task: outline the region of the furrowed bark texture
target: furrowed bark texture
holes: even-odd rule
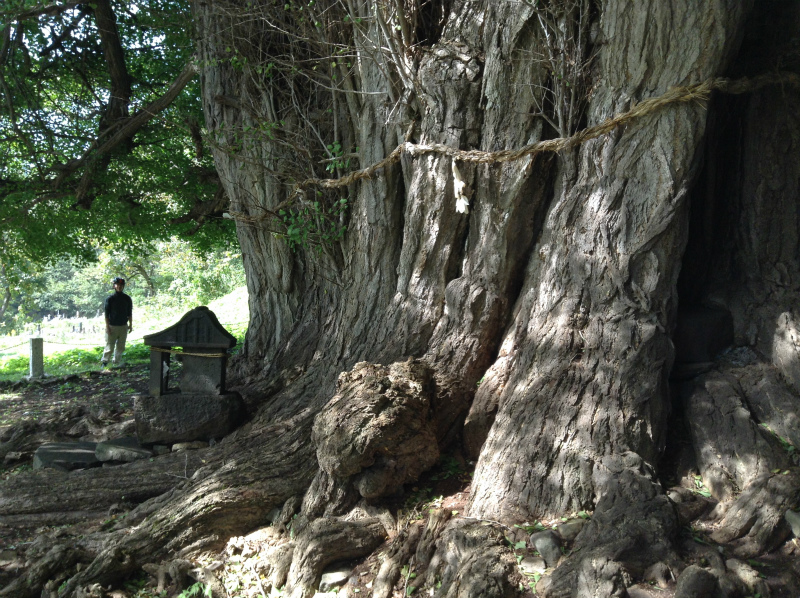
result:
[[[58,596],[71,597],[90,585],[121,579],[137,564],[219,548],[230,537],[276,522],[262,568],[271,588],[287,583],[293,596],[311,595],[323,567],[341,553],[357,559],[385,537],[376,518],[354,523],[346,515],[417,477],[412,456],[418,451],[427,466],[464,425],[464,448],[478,459],[468,512],[472,519],[440,517],[420,534],[408,532],[390,554],[399,559],[414,553],[424,582],[446,596],[507,596],[514,561],[498,528],[586,509],[595,511],[564,561],[539,589],[546,596],[621,595],[653,563],[680,572],[672,544],[678,517],[653,474],[665,442],[679,270],[689,231],[690,201],[726,215],[711,231],[726,243],[701,238],[713,268],[691,267],[691,302],[709,302],[716,287],[733,316],[737,341],[761,348],[785,377],[797,385],[794,290],[798,271],[796,222],[797,126],[782,134],[778,116],[763,116],[773,129],[739,127],[765,110],[796,121],[796,99],[779,100],[774,89],[742,101],[709,126],[732,150],[703,140],[708,131],[706,107],[690,103],[669,106],[557,157],[529,157],[509,164],[456,162],[440,153],[410,156],[337,192],[348,199],[343,240],[311,249],[291,248],[281,220],[302,163],[312,173],[336,162],[317,160],[334,141],[357,152],[360,167],[379,162],[403,141],[484,150],[515,148],[555,135],[558,119],[539,117],[553,106],[558,47],[550,47],[536,3],[454,1],[440,7],[445,18],[413,50],[397,46],[406,29],[385,22],[393,9],[354,1],[336,31],[352,32],[353,52],[342,60],[328,87],[302,88],[285,62],[268,78],[249,65],[235,65],[227,48],[245,40],[268,57],[286,33],[226,2],[196,2],[204,107],[221,183],[236,215],[250,294],[251,324],[234,379],[251,413],[250,423],[200,455],[205,463],[169,493],[146,501],[80,557],[90,564],[72,575]],[[587,18],[585,47],[575,59],[585,63],[587,110],[574,123],[594,124],[672,88],[724,75],[739,46],[752,3],[739,0],[610,0],[591,4],[565,18]],[[784,462],[775,454],[741,480],[767,480],[752,487],[756,504],[766,489],[785,485],[751,534],[743,523],[749,512],[745,502],[730,509],[729,537],[765,547],[774,541],[780,510],[792,503],[795,471],[781,481],[764,475],[765,467]],[[773,384],[769,401],[761,391],[709,392],[710,411],[735,398],[755,419],[737,422],[749,432],[794,401],[791,391]],[[732,201],[724,203],[727,179],[708,170],[739,151],[752,154]],[[403,563],[388,564],[375,588],[387,596]],[[332,199],[310,187],[297,195],[295,207]],[[704,200],[693,187],[705,155]],[[698,452],[714,448],[702,430],[695,435]],[[741,140],[730,140],[715,127],[743,129]],[[38,595],[37,582],[7,596]],[[762,152],[772,135],[781,140],[780,150]],[[757,275],[740,273],[737,264],[753,262]],[[785,215],[761,219],[775,205],[784,206]],[[244,134],[268,125],[272,132],[254,138]],[[693,388],[716,383],[714,376],[692,382]],[[317,43],[311,35],[295,51]],[[736,469],[726,455],[721,469]],[[467,198],[469,213],[455,210]],[[286,525],[299,535],[287,540]]]
[[[593,479],[599,458],[611,459],[631,451],[653,465],[663,445],[668,404],[667,379],[673,360],[670,338],[677,298],[675,286],[687,233],[687,196],[696,168],[696,152],[705,129],[705,112],[697,106],[684,105],[636,122],[624,130],[587,143],[579,150],[575,177],[564,176],[547,214],[543,231],[527,271],[514,322],[505,337],[501,352],[513,357],[493,365],[486,377],[507,379],[499,398],[500,409],[481,453],[470,509],[472,514],[496,518],[528,519],[588,508],[607,491]],[[698,12],[685,2],[646,4],[606,3],[599,23],[603,42],[598,59],[598,84],[588,114],[594,123],[649,95],[662,93],[671,86],[702,80],[719,72],[727,61],[746,9],[741,2],[711,2]]]
[[[733,341],[739,348],[718,359],[716,370],[697,377],[682,392],[698,463],[704,482],[722,502],[715,511],[721,521],[713,539],[731,544],[740,555],[750,557],[777,546],[789,532],[782,516],[799,501],[796,462],[786,450],[786,443],[797,447],[800,376],[800,358],[797,328],[797,307],[800,296],[800,232],[797,207],[800,196],[800,102],[796,92],[771,88],[737,98],[721,97],[713,109],[705,151],[706,166],[693,194],[691,220],[692,234],[678,288],[684,304],[720,307],[731,313]],[[781,61],[795,71],[800,67],[800,51],[785,35],[779,23],[794,31],[800,24],[800,6],[779,1],[768,8],[761,6],[752,14],[734,69],[736,75],[751,75]]]

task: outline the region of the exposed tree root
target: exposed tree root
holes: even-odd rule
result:
[[[513,555],[506,545],[504,535],[494,526],[470,520],[458,519],[450,522],[443,531],[436,545],[436,551],[425,575],[426,586],[436,588],[435,595],[444,598],[462,598],[482,596],[486,598],[503,598],[515,594],[515,588],[511,585],[510,576],[516,565]]]
[[[577,536],[572,553],[550,576],[542,579],[537,589],[545,598],[609,596],[624,596],[633,579],[642,579],[652,566],[661,563],[678,575],[682,566],[673,548],[678,522],[674,507],[649,474],[645,465],[637,455],[631,454],[608,458],[596,466],[595,476],[602,490],[594,515]]]
[[[400,578],[402,567],[410,561],[421,535],[423,525],[416,523],[411,525],[395,538],[383,560],[373,585],[373,598],[389,598],[395,585]]]
[[[61,572],[70,568],[80,559],[80,552],[74,548],[62,545],[55,545],[42,557],[29,567],[25,574],[16,579],[4,589],[0,590],[0,596],[6,597],[33,598],[38,597],[46,583],[57,576]]]
[[[353,506],[360,497],[371,500],[394,493],[407,483],[415,480],[438,461],[440,436],[436,432],[448,430],[459,413],[446,393],[438,392],[432,367],[418,360],[411,359],[386,366],[364,363],[356,364],[353,369],[340,375],[337,384],[337,393],[315,419],[312,435],[320,470],[304,500],[303,513],[309,517],[341,514]]]
[[[777,474],[768,474],[752,481],[727,509],[721,520],[719,529],[711,536],[715,541],[721,543],[731,543],[735,548],[735,554],[745,558],[751,558],[773,549],[786,539],[790,532],[789,528],[784,518],[786,511],[795,507],[800,499],[800,469],[792,468],[787,475]]]
[[[348,560],[368,555],[385,540],[386,534],[383,525],[376,519],[349,522],[336,519],[321,518],[315,520],[304,529],[297,539],[291,567],[288,574],[286,593],[290,598],[307,598],[315,593],[325,566],[335,561]]]
[[[779,378],[772,368],[764,364],[752,364],[741,367],[722,364],[719,370],[706,373],[686,385],[683,394],[699,468],[705,485],[720,502],[714,513],[720,519],[720,526],[711,537],[719,543],[734,543],[737,555],[751,557],[776,547],[789,533],[784,518],[787,509],[794,508],[800,499],[800,470],[793,465],[790,453],[783,449],[771,429],[757,423],[767,421],[784,432],[793,433],[797,423],[791,415],[783,415],[791,406],[800,407],[800,401]]]

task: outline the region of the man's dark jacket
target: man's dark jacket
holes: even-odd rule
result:
[[[105,299],[104,309],[105,317],[108,318],[109,324],[113,326],[122,326],[127,324],[128,320],[132,315],[132,301],[130,297],[123,292],[116,292]]]

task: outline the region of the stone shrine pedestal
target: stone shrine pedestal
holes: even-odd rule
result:
[[[144,341],[151,349],[149,395],[136,396],[134,408],[137,436],[142,444],[169,444],[188,441],[218,439],[235,429],[244,414],[243,403],[238,393],[226,392],[225,377],[228,355],[226,351],[236,345],[236,340],[218,321],[215,315],[206,307],[197,307],[184,315],[178,323],[160,332],[145,336]],[[170,388],[171,358],[177,354],[183,366],[178,388]]]
[[[219,395],[177,393],[157,397],[142,395],[136,397],[134,409],[136,422],[136,434],[143,445],[162,444],[170,444],[195,440],[205,440],[218,439],[234,430],[241,420],[243,413],[241,397],[236,393],[230,393]]]

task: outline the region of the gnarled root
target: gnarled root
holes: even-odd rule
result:
[[[436,545],[436,549],[425,576],[426,585],[436,586],[441,581],[441,586],[436,595],[442,598],[463,598],[480,596],[484,598],[504,598],[514,595],[516,591],[510,582],[510,574],[516,566],[513,555],[506,545],[503,533],[494,526],[473,520],[457,519],[450,522],[444,530]]]
[[[676,573],[682,568],[671,544],[678,527],[677,517],[673,506],[650,476],[646,466],[635,453],[609,457],[595,465],[595,477],[602,492],[593,517],[577,536],[572,554],[548,577],[543,578],[536,590],[546,598],[610,596],[624,596],[633,578],[641,578],[652,565],[661,562]]]
[[[755,480],[730,504],[721,520],[720,528],[711,536],[714,541],[721,543],[731,543],[737,556],[749,558],[773,549],[787,537],[790,531],[784,519],[785,512],[794,507],[800,499],[800,469],[792,468],[786,476],[781,473],[765,475]]]
[[[312,521],[297,537],[292,564],[289,572],[285,594],[291,598],[307,598],[315,593],[320,581],[324,567],[332,562],[352,559],[368,555],[386,539],[385,527],[376,519],[368,519],[357,521],[345,521],[333,518],[323,518]]]
[[[374,582],[373,591],[373,598],[389,598],[395,585],[400,577],[402,567],[409,562],[419,541],[422,531],[422,524],[412,524],[396,537],[382,563]]]
[[[0,591],[0,595],[4,598],[38,598],[47,582],[59,572],[73,566],[79,559],[79,551],[73,548],[61,545],[55,545],[39,560],[30,567],[25,575],[19,577],[10,584]]]
[[[777,421],[776,408],[784,409],[792,395],[776,375],[768,376],[771,370],[763,364],[753,364],[742,367],[721,366],[720,370],[702,375],[684,387],[683,394],[699,469],[705,484],[720,502],[714,514],[721,518],[720,527],[712,537],[719,543],[733,543],[738,556],[750,557],[772,549],[784,539],[788,530],[783,518],[786,511],[796,505],[800,495],[800,470],[793,466],[791,459],[770,430],[759,424],[758,420]],[[752,380],[756,374],[761,378],[757,384]]]

